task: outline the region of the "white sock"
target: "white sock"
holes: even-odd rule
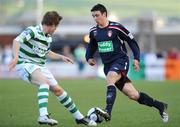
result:
[[[47,107],[48,103],[48,99],[49,93],[48,94],[49,90],[49,85],[45,84],[39,86],[38,95],[38,100],[39,110],[40,116],[43,116],[48,115]]]

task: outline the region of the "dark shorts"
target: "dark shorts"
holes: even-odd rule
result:
[[[104,71],[105,75],[107,75],[109,71],[113,71],[117,73],[117,74],[121,74],[122,77],[115,83],[115,85],[118,89],[122,91],[123,88],[125,83],[130,82],[132,81],[127,77],[127,75],[129,68],[129,61],[127,60],[128,61],[124,60],[117,60],[115,61],[110,64],[108,64],[104,65]]]
[[[122,73],[123,76],[125,74],[126,75],[129,69],[129,61],[127,60],[123,60],[119,59],[109,64],[105,64],[104,67],[104,71],[105,75],[107,75],[109,71],[113,71],[119,74]]]

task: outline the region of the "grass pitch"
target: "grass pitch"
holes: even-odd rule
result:
[[[180,81],[162,81],[158,82],[142,81],[135,81],[134,83],[136,88],[147,93],[151,96],[163,101],[168,102],[169,106],[168,110],[170,117],[169,123],[165,124],[161,120],[157,110],[153,108],[142,106],[135,102],[131,101],[125,96],[121,92],[117,92],[117,96],[115,104],[113,109],[111,122],[98,124],[98,127],[153,127],[179,127],[180,123]],[[47,125],[41,125],[41,126],[37,124],[38,112],[37,95],[37,91],[36,87],[17,79],[12,80],[8,79],[0,79],[0,127],[47,127]],[[105,81],[101,79],[78,79],[74,80],[58,80],[61,85],[69,94],[73,99],[82,113],[86,115],[87,111],[92,107],[98,106],[99,107],[104,108],[105,102],[105,96],[106,92]],[[50,113],[53,118],[59,121],[58,127],[80,127],[83,125],[76,125],[74,120],[70,114],[57,100],[53,94],[50,94],[49,100],[49,104],[48,108]]]

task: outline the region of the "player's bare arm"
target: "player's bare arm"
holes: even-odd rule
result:
[[[15,40],[13,42],[13,50],[12,48],[13,52],[13,58],[9,65],[8,66],[10,71],[15,67],[18,61],[18,57],[19,59],[18,54],[20,46],[19,42]]]
[[[49,58],[57,60],[61,60],[67,63],[72,63],[73,65],[74,61],[73,60],[63,55],[58,54],[52,51],[49,51],[49,53],[47,55]]]

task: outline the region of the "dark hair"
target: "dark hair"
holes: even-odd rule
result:
[[[91,12],[94,11],[100,11],[102,15],[105,11],[107,17],[107,10],[105,6],[101,4],[98,4],[94,6],[91,10]]]
[[[62,17],[55,11],[48,11],[48,13],[47,11],[43,17],[41,24],[42,22],[42,26],[43,24],[51,26],[52,25],[53,25],[57,26],[59,23],[61,19],[62,21]]]

